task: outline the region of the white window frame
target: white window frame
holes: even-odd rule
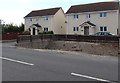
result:
[[[45,21],[49,20],[47,16],[45,17],[44,18]]]
[[[44,32],[48,32],[48,30],[49,32],[48,27],[44,27]]]
[[[100,26],[100,31],[103,32],[107,32],[108,30],[107,26]]]
[[[34,20],[32,18],[28,18],[30,19],[28,20],[32,22]]]
[[[107,12],[100,12],[99,15],[101,17],[107,17]]]
[[[73,31],[79,31],[79,27],[73,27]]]
[[[37,16],[36,21],[39,21],[39,18]]]
[[[75,19],[78,19],[80,17],[78,16],[80,15],[77,14],[73,15],[74,20]]]
[[[86,15],[87,18],[91,18],[91,14],[90,13]]]

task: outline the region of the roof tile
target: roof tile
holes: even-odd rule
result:
[[[117,2],[101,2],[99,3],[95,3],[89,4],[79,5],[71,6],[70,9],[65,13],[67,14],[72,13],[76,13],[89,12],[98,11],[111,10],[117,10],[119,7],[119,3]]]
[[[51,15],[55,15],[56,13],[61,7],[57,8],[54,8],[41,10],[32,11],[27,15],[24,17],[29,17],[40,16],[44,16]]]

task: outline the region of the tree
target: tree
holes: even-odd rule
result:
[[[3,31],[4,26],[5,28],[5,23],[1,18],[0,21],[0,35]]]
[[[1,24],[2,28],[2,33],[14,33],[12,32],[18,33],[22,33],[24,30],[24,24],[23,23],[19,26],[11,24]]]
[[[18,26],[11,23],[12,24],[5,24],[5,23],[1,18],[0,20],[0,34],[3,33],[14,33],[12,32],[18,33],[22,33],[24,30],[24,24],[22,22],[21,25]]]
[[[13,33],[11,32],[19,32],[19,27],[16,25],[10,24],[9,23],[7,27],[6,25],[5,32]]]
[[[21,25],[19,27],[19,32],[23,32],[25,27],[24,28],[24,24],[22,22]]]

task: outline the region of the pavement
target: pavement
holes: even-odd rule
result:
[[[13,40],[0,40],[0,43],[5,43],[16,42],[18,40],[15,39]]]
[[[103,81],[112,83],[113,82],[118,82],[118,59],[117,57],[107,56],[100,56],[83,53],[73,52],[66,51],[52,50],[33,49],[20,48],[15,46],[14,47],[15,42],[10,42],[8,43],[4,43],[0,46],[2,46],[2,55],[0,58],[1,61],[2,59],[2,80],[5,81]]]

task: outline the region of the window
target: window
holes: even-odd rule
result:
[[[73,31],[79,31],[79,27],[73,27]]]
[[[104,27],[100,27],[100,31],[107,31],[107,27],[105,25]]]
[[[100,31],[103,31],[103,27],[100,27]]]
[[[44,29],[44,32],[47,32],[48,30],[48,28],[46,26]]]
[[[87,18],[91,18],[91,14],[87,14]]]
[[[48,17],[45,17],[44,20],[48,20]]]
[[[78,19],[80,17],[78,15],[74,15],[74,19]]]
[[[30,18],[30,21],[32,21],[32,18]]]
[[[100,17],[102,17],[102,13],[100,13]]]
[[[104,31],[107,31],[107,27],[104,27]]]
[[[39,18],[36,18],[36,21],[39,21]]]
[[[105,12],[101,12],[100,15],[100,17],[106,17],[107,15],[107,13]]]

